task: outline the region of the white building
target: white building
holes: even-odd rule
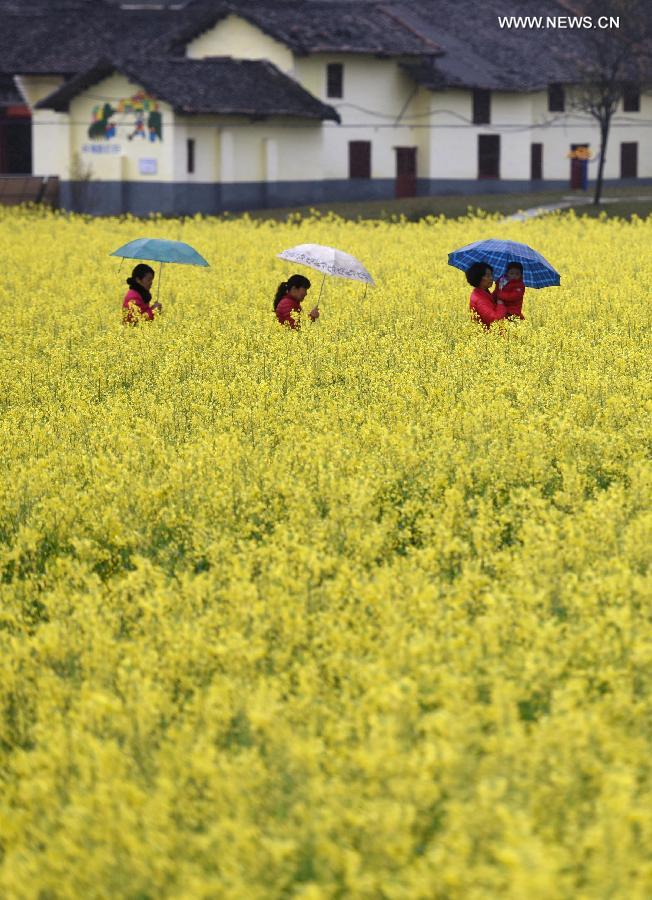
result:
[[[566,35],[500,32],[490,2],[484,19],[468,0],[374,3],[334,0],[262,0],[256,3],[195,0],[181,10],[117,9],[99,1],[65,0],[66,10],[42,12],[28,48],[21,35],[21,13],[5,14],[4,40],[0,39],[0,71],[11,70],[33,117],[33,172],[60,178],[62,205],[99,212],[190,213],[370,198],[466,192],[515,191],[570,186],[572,147],[588,145],[596,159],[600,136],[595,122],[574,108],[573,72],[567,61]],[[652,93],[647,84],[631,84],[612,126],[605,166],[606,183],[652,179]],[[503,13],[525,4],[500,0]],[[589,178],[598,163],[588,162]]]

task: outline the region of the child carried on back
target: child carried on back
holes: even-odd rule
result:
[[[525,285],[523,279],[523,265],[518,262],[509,262],[504,275],[497,280],[493,295],[494,301],[501,300],[506,308],[506,317],[514,316],[520,319],[525,318],[522,312],[522,306],[525,290]]]

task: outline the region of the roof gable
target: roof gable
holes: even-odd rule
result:
[[[228,56],[238,59],[266,59],[278,66],[283,71],[290,71],[293,66],[293,54],[289,47],[268,34],[257,25],[239,14],[230,12],[220,16],[214,26],[196,37],[186,45],[186,55],[190,58],[198,59],[217,56]]]

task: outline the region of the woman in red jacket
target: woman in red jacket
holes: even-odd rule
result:
[[[311,285],[310,281],[304,276],[295,273],[287,281],[280,284],[277,290],[273,305],[276,316],[279,323],[286,325],[295,330],[299,328],[299,316],[301,312],[301,303]],[[313,323],[319,316],[319,310],[316,305],[308,315]]]
[[[486,262],[472,264],[465,274],[468,282],[474,289],[470,296],[470,308],[474,319],[488,329],[494,321],[506,318],[507,310],[502,300],[495,301],[489,291],[494,281],[492,267]]]
[[[126,280],[130,288],[123,299],[123,324],[137,325],[140,320],[153,320],[155,310],[162,310],[162,305],[158,302],[151,304],[152,295],[150,291],[155,275],[154,271],[148,264],[140,263],[134,267],[131,277]]]

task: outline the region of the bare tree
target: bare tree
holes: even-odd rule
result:
[[[86,164],[78,152],[73,152],[69,167],[70,198],[74,212],[85,212],[91,200],[93,172],[92,167],[90,163]]]
[[[584,15],[592,17],[593,27],[583,32],[582,49],[575,53],[573,63],[577,74],[572,104],[575,108],[588,114],[598,123],[600,134],[600,148],[593,204],[600,204],[607,147],[612,119],[627,90],[639,90],[652,82],[652,0],[576,0],[574,7]]]

